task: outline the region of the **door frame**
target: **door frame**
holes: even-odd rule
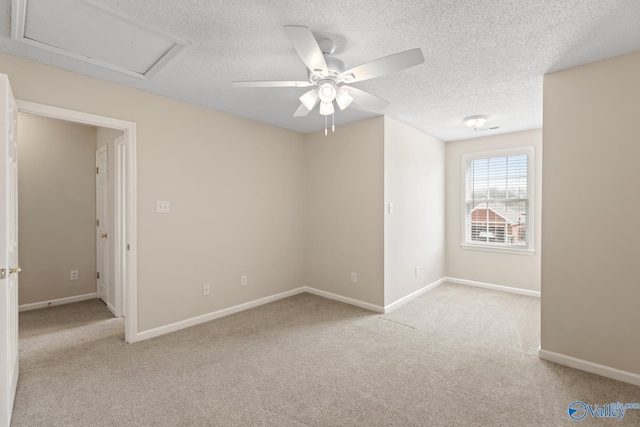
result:
[[[114,210],[114,222],[112,230],[118,241],[126,241],[127,237],[127,222],[125,214],[130,204],[126,197],[127,191],[127,164],[128,158],[126,153],[128,149],[125,135],[124,134],[115,139],[114,144],[115,157],[114,162],[114,206],[110,207]],[[127,251],[115,251],[115,259],[109,261],[110,265],[113,264],[114,279],[114,283],[124,283],[126,280],[126,270],[128,267],[128,261],[125,257]],[[116,316],[121,317],[127,312],[126,305],[128,298],[125,298],[125,293],[122,286],[115,286],[115,298]]]
[[[23,113],[93,126],[116,129],[124,132],[124,148],[120,151],[116,146],[116,153],[120,152],[125,158],[115,161],[115,175],[123,180],[122,185],[115,185],[115,199],[123,203],[116,203],[115,228],[117,232],[114,240],[116,260],[121,260],[115,264],[116,290],[123,296],[125,324],[125,342],[132,343],[137,342],[137,194],[136,123],[108,117],[21,100],[16,100],[18,112]]]

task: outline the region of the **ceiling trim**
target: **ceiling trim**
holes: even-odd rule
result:
[[[85,62],[115,71],[144,80],[151,78],[156,73],[182,50],[187,44],[187,43],[163,32],[152,29],[119,14],[90,2],[86,2],[105,13],[146,30],[168,38],[175,44],[145,72],[141,73],[122,67],[79,54],[25,37],[26,19],[27,6],[28,0],[12,0],[11,25],[11,38],[16,41]]]

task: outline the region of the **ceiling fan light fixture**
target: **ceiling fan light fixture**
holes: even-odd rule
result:
[[[485,124],[488,118],[487,116],[481,115],[477,115],[475,116],[471,116],[464,119],[463,122],[470,128],[474,130],[476,130],[481,127]]]
[[[318,86],[319,90],[319,97],[322,102],[330,102],[334,100],[336,96],[336,87],[334,82],[330,80],[326,80],[319,82]]]
[[[319,95],[318,97],[318,92],[314,89],[312,89],[304,94],[299,98],[300,102],[309,110],[312,110],[315,106],[318,101]]]
[[[284,29],[296,52],[306,67],[307,81],[280,81],[268,80],[236,81],[232,82],[233,86],[240,87],[306,87],[313,89],[299,97],[301,103],[294,113],[293,117],[305,117],[320,103],[319,113],[325,117],[325,133],[328,125],[328,115],[334,115],[336,110],[334,100],[340,110],[344,110],[354,101],[360,109],[379,112],[388,106],[389,102],[360,89],[348,85],[340,86],[344,83],[354,83],[372,79],[416,66],[425,62],[424,56],[420,48],[416,48],[379,58],[346,70],[344,62],[333,55],[335,48],[334,41],[327,39],[317,40],[308,27],[301,25],[285,25]],[[335,124],[332,117],[332,131]]]
[[[335,111],[335,109],[333,105],[333,102],[329,101],[330,102],[321,101],[320,106],[319,112],[321,115],[325,115],[325,116],[333,114]]]
[[[342,110],[343,110],[349,106],[353,100],[353,98],[350,94],[348,90],[344,88],[340,88],[337,93],[336,96],[336,102],[341,111]]]

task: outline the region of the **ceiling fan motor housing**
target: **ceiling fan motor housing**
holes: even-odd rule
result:
[[[308,70],[309,78],[312,83],[317,83],[322,80],[326,79],[330,79],[335,80],[345,69],[345,65],[343,61],[335,57],[327,55],[323,55],[327,66],[328,73],[326,75],[310,72],[312,71]]]
[[[328,73],[326,74],[318,74],[310,73],[311,82],[317,82],[323,79],[336,77],[345,70],[345,65],[343,61],[335,57],[331,56],[335,51],[335,44],[333,40],[325,38],[317,41],[318,45],[323,55],[327,67]]]
[[[343,61],[333,56],[325,55],[325,60],[329,72],[329,76],[336,77],[345,70],[345,65]]]

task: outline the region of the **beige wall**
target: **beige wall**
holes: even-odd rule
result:
[[[379,117],[338,128],[327,136],[322,132],[306,135],[307,201],[307,285],[319,289],[380,306],[384,306],[384,216],[384,117]],[[357,283],[350,283],[350,272],[357,273]]]
[[[542,179],[542,130],[527,131],[446,143],[446,207],[447,211],[446,230],[447,234],[446,269],[448,277],[487,283],[533,291],[540,291],[541,275],[541,209]],[[526,146],[534,146],[534,240],[534,255],[511,254],[464,249],[461,247],[462,239],[462,154]]]
[[[384,273],[385,305],[388,305],[444,277],[445,273],[445,143],[393,119],[385,117],[384,125],[384,168],[385,206],[393,204],[392,215],[385,208],[384,225],[384,246],[385,250]],[[415,275],[415,267],[418,267],[418,276]]]
[[[237,117],[0,53],[0,72],[8,74],[16,98],[131,121],[137,123],[138,215],[138,329],[142,331],[303,286],[305,212],[304,171],[305,152],[302,135]],[[155,200],[171,201],[171,214],[155,214]],[[203,298],[201,290],[203,283],[211,283],[211,295]],[[249,286],[240,286],[240,275],[248,275]]]
[[[95,188],[95,162],[96,128],[56,120],[20,114],[18,119],[19,191],[19,260],[23,271],[20,276],[19,304],[27,304],[92,293],[96,293]],[[70,270],[79,270],[79,279],[75,282],[70,280]]]
[[[544,76],[544,167],[542,281],[542,349],[559,353],[640,375],[640,245],[640,228],[635,224],[640,216],[640,200],[638,188],[640,181],[640,139],[638,129],[638,116],[640,112],[640,52],[551,74]]]
[[[446,172],[446,186],[459,179],[459,161],[450,162],[454,151],[465,143],[453,143],[453,148],[391,119],[381,117],[337,128],[337,132],[325,137],[323,132],[303,135],[2,54],[0,54],[0,71],[9,75],[17,98],[136,122],[138,126],[138,325],[142,331],[306,285],[379,306],[387,305],[455,270],[442,252],[444,209],[437,195],[443,200],[442,176]],[[472,266],[457,277],[534,289],[536,285],[518,283],[508,277],[492,277],[480,253],[468,254]],[[497,138],[473,140],[488,149],[511,144]],[[170,200],[171,215],[155,214],[155,200]],[[446,197],[446,207],[451,216],[459,215],[459,197]],[[385,196],[396,206],[395,216],[386,215]],[[451,254],[451,222],[447,217],[447,255]],[[212,294],[206,297],[201,296],[202,283],[211,283]],[[540,136],[534,132],[522,134],[527,145]],[[249,286],[240,286],[240,275],[249,276]],[[350,283],[350,272],[358,273],[358,284]],[[385,297],[385,250],[387,266],[387,293]],[[419,277],[413,275],[414,267],[419,266]],[[498,259],[504,255],[490,254]]]

